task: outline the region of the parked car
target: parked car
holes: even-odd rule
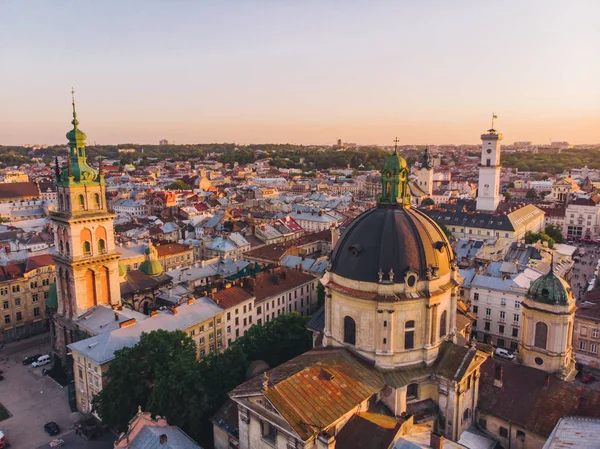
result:
[[[60,433],[60,429],[58,425],[54,422],[49,422],[44,425],[44,429],[51,437]]]
[[[36,361],[37,360],[43,355],[41,354],[34,354],[36,355],[29,356],[24,358],[22,362],[23,365],[29,365]]]
[[[48,355],[42,355],[35,361],[30,365],[35,368],[38,367],[51,363],[51,357]]]
[[[597,379],[590,373],[583,373],[581,377],[581,382],[585,383],[589,383],[594,381]]]
[[[506,360],[510,360],[510,361],[514,360],[515,356],[514,354],[507,350],[502,348],[496,348],[494,352],[495,356]]]

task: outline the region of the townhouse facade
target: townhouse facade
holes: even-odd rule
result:
[[[26,262],[0,266],[0,300],[2,316],[0,323],[0,342],[8,342],[45,332],[49,327],[47,318],[45,301],[49,298],[51,289],[55,287],[54,263],[50,255],[31,256]]]

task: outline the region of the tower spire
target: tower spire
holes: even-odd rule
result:
[[[397,145],[399,141],[400,140],[396,137],[395,136],[394,143],[394,151],[397,155],[398,154]]]

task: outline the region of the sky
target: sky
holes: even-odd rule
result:
[[[70,129],[71,87],[75,88],[78,117],[90,143],[107,144],[130,143],[157,144],[162,137],[177,144],[210,142],[332,144],[339,138],[346,142],[389,145],[397,135],[401,144],[475,144],[489,126],[493,111],[499,116],[496,126],[508,144],[514,141],[600,143],[600,0],[461,1],[407,0],[288,0],[154,1],[0,0],[0,145],[67,143],[64,134]]]

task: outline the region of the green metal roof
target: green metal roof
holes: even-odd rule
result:
[[[158,260],[152,260],[148,259],[140,264],[139,269],[141,271],[145,274],[151,276],[155,276],[159,275],[163,273],[163,268]]]
[[[537,279],[531,283],[528,294],[534,301],[550,304],[559,304],[564,305],[568,304],[571,290],[570,286],[564,280],[558,277],[551,269],[549,273]]]
[[[46,307],[49,308],[54,309],[58,309],[58,304],[57,287],[55,282],[50,285],[50,286],[47,299],[46,300]]]

